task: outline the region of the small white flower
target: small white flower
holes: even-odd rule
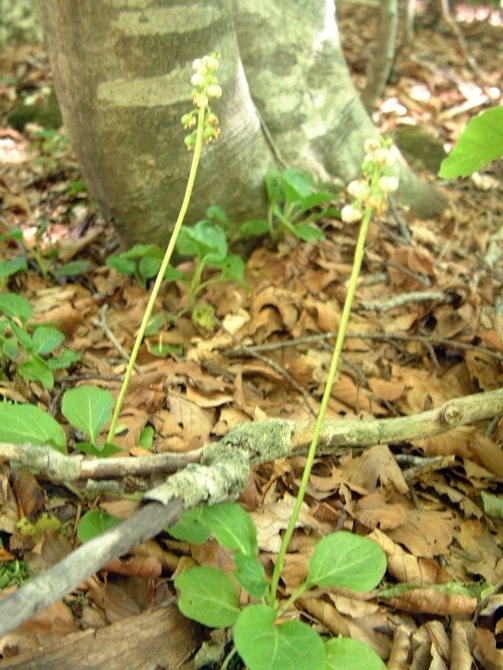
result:
[[[387,193],[392,192],[397,190],[399,185],[398,181],[395,177],[391,176],[381,176],[378,181],[378,187],[383,193]]]
[[[202,64],[202,60],[200,58],[193,60],[193,66],[192,66],[195,71],[198,71]]]
[[[195,106],[199,109],[207,106],[209,101],[207,96],[202,93],[195,93],[193,97],[193,102]]]
[[[385,148],[379,148],[375,153],[375,159],[378,165],[383,166],[390,166],[393,162],[393,157],[389,150]]]
[[[349,194],[357,199],[363,198],[367,196],[369,191],[369,187],[366,181],[362,180],[354,180],[347,185],[347,190]]]
[[[202,87],[205,85],[206,81],[205,77],[198,73],[196,73],[192,75],[191,80],[192,85],[196,87]]]
[[[217,59],[212,56],[204,56],[202,60],[203,65],[209,70],[211,71],[215,71],[218,69],[219,63],[218,59]]]
[[[361,211],[351,205],[347,205],[342,208],[341,213],[341,218],[343,222],[347,223],[351,223],[359,221],[363,216]]]
[[[380,144],[377,140],[368,138],[365,142],[364,145],[365,152],[368,154],[372,153],[380,148]]]
[[[212,99],[217,99],[221,97],[222,95],[222,89],[219,85],[213,84],[209,86],[208,85],[207,93],[209,98]]]

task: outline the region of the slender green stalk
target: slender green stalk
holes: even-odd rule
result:
[[[341,322],[333,354],[327,381],[306,462],[301,483],[292,515],[284,535],[272,577],[269,600],[269,604],[274,606],[280,577],[283,567],[288,544],[293,534],[305,495],[309,480],[325,415],[327,409],[331,391],[335,378],[339,360],[350,315],[364,253],[364,245],[372,212],[371,208],[366,206],[355,251],[354,262],[342,315]]]
[[[201,155],[203,142],[205,107],[198,109],[197,134],[192,163],[183,202],[164,257],[149,299],[141,325],[136,338],[116,405],[109,432],[107,442],[113,442],[119,416],[137,357],[153,308],[161,287],[165,274],[173,253],[190,201]]]

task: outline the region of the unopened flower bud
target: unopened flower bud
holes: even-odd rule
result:
[[[183,126],[187,129],[195,126],[197,122],[197,119],[194,113],[188,113],[184,115],[183,115],[181,119]]]
[[[341,213],[341,218],[343,222],[347,223],[351,223],[359,221],[363,217],[362,213],[359,209],[354,207],[351,205],[347,205],[342,208]]]
[[[218,69],[219,63],[218,59],[212,56],[204,56],[202,60],[203,65],[209,70],[214,71]]]
[[[215,114],[211,113],[207,115],[205,120],[208,125],[212,126],[217,126],[219,122],[218,118]]]
[[[380,166],[390,165],[392,161],[392,158],[390,158],[390,153],[388,149],[384,148],[380,148],[374,154],[376,162]]]
[[[368,138],[365,142],[364,145],[365,152],[368,154],[372,153],[380,148],[380,144],[377,140]]]
[[[200,108],[199,109],[207,106],[209,101],[208,102],[208,97],[202,93],[198,92],[196,92],[193,96],[193,102],[195,106],[195,107]]]
[[[195,73],[191,78],[191,82],[193,86],[199,87],[203,87],[205,85],[206,81],[205,77],[198,73]]]
[[[196,132],[194,132],[189,135],[188,135],[184,138],[184,142],[187,147],[188,150],[190,151],[194,149],[196,143],[196,139],[197,135]]]
[[[213,84],[209,86],[208,85],[207,93],[209,98],[212,99],[217,99],[221,97],[222,95],[222,89],[219,85]]]
[[[369,191],[369,187],[366,181],[362,180],[354,180],[348,184],[347,189],[348,193],[357,199],[363,198],[367,196]]]
[[[395,177],[391,176],[381,176],[378,181],[378,187],[383,193],[387,193],[392,192],[397,190],[399,185],[398,181]]]
[[[382,197],[378,197],[380,196],[373,194],[375,195],[370,195],[366,200],[365,204],[372,209],[376,210],[380,208],[382,201]]]

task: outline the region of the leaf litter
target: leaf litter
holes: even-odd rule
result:
[[[357,594],[331,588],[316,588],[303,596],[289,614],[310,621],[321,632],[352,637],[369,645],[387,662],[387,668],[503,668],[499,619],[503,573],[503,529],[500,511],[487,512],[489,497],[502,501],[502,422],[498,420],[403,444],[383,445],[317,459],[296,531],[290,544],[282,580],[282,593],[290,595],[306,576],[308,561],[319,538],[343,528],[372,538],[387,554],[387,577],[379,593]],[[336,220],[325,220],[326,241],[306,245],[286,237],[274,253],[263,244],[248,258],[246,276],[251,292],[229,283],[209,286],[200,301],[214,306],[218,319],[212,331],[198,327],[188,315],[162,320],[159,330],[145,339],[121,416],[117,443],[130,458],[147,458],[154,452],[187,452],[211,442],[239,423],[267,418],[307,419],[317,412],[330,361],[331,333],[337,331],[352,261],[356,228]],[[452,203],[440,219],[419,222],[411,213],[401,212],[411,233],[411,244],[401,237],[394,217],[370,227],[366,259],[327,418],[381,418],[417,414],[457,397],[502,387],[503,323],[499,301],[503,279],[500,231],[502,178],[501,161],[491,165],[477,178],[443,186]],[[56,387],[50,391],[5,369],[0,382],[0,395],[8,400],[38,405],[62,421],[71,443],[76,437],[60,415],[63,390],[88,383],[117,393],[149,293],[104,263],[118,245],[111,225],[100,215],[86,192],[70,148],[51,156],[66,141],[60,131],[50,150],[37,139],[37,128],[28,125],[22,133],[7,126],[0,130],[0,196],[2,200],[0,234],[22,229],[27,249],[12,241],[1,246],[2,261],[27,256],[29,272],[15,274],[3,285],[31,301],[34,324],[56,324],[81,361],[56,374]],[[171,581],[188,563],[233,570],[232,557],[211,539],[200,546],[177,541],[165,535],[114,561],[67,597],[0,640],[3,659],[48,646],[76,631],[105,628],[152,611],[158,603],[174,601]],[[415,35],[413,54],[403,62],[400,82],[389,86],[375,113],[380,129],[389,134],[421,124],[441,143],[452,144],[476,109],[466,112],[457,109],[475,93],[497,100],[498,75],[494,68],[501,39],[501,23],[476,19],[465,8],[463,29],[482,70],[475,78],[452,37],[426,27]],[[103,492],[90,503],[80,493],[4,462],[0,476],[0,566],[10,570],[19,559],[34,573],[57,563],[79,543],[75,529],[89,507],[125,519],[135,508],[134,494],[154,485],[150,478],[127,477],[121,486],[133,500]],[[252,514],[258,530],[260,560],[270,575],[306,459],[298,457],[257,466],[240,501]],[[5,53],[1,61],[0,114],[5,121],[23,90],[51,85],[46,58],[39,46],[23,45]],[[372,57],[376,16],[371,8],[341,6],[339,18],[344,47],[357,86],[364,86],[360,61]],[[182,282],[165,283],[154,312],[161,315],[176,314],[187,298]],[[56,270],[74,259],[89,262],[87,271],[58,276]],[[154,428],[152,444],[139,444],[146,426]],[[33,259],[38,248],[49,272],[44,272]],[[201,632],[193,630],[186,644],[197,647]],[[165,359],[153,355],[160,346],[170,346]],[[13,579],[2,594],[18,587]]]

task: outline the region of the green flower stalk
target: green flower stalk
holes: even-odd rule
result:
[[[388,193],[398,188],[398,181],[388,174],[393,157],[386,142],[380,143],[374,140],[366,140],[365,145],[366,155],[362,164],[363,178],[349,183],[348,192],[356,198],[354,203],[346,206],[340,211],[343,222],[350,223],[362,220],[359,236],[357,242],[352,270],[338,334],[323,396],[293,513],[284,535],[276,563],[267,600],[269,605],[276,607],[276,595],[280,577],[284,564],[287,548],[294,531],[307,488],[331,392],[335,379],[360,271],[364,254],[365,240],[372,215],[383,216],[387,208]],[[281,613],[299,594],[295,593],[280,610]]]
[[[193,86],[192,95],[193,109],[182,117],[181,121],[186,129],[195,128],[184,140],[189,151],[194,151],[191,168],[184,197],[179,214],[148,302],[142,322],[139,329],[126,371],[124,379],[115,408],[107,439],[107,443],[112,443],[116,431],[118,420],[139,350],[168,266],[172,256],[191,198],[202,150],[203,142],[209,143],[218,138],[220,132],[216,115],[210,109],[209,100],[221,98],[222,92],[215,74],[219,64],[219,54],[214,53],[194,61],[193,66],[195,73],[190,80]]]

